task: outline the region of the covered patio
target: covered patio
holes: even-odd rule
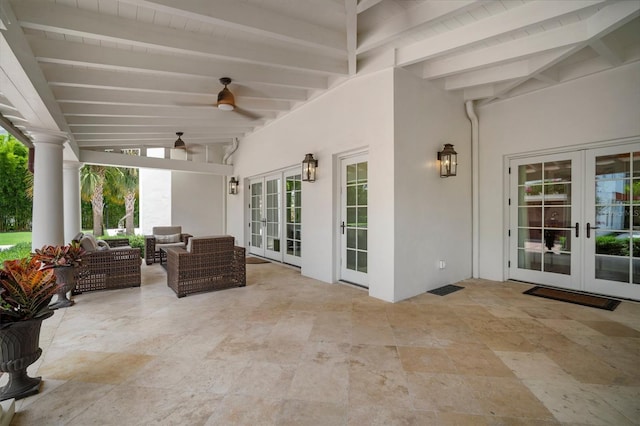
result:
[[[296,269],[272,263],[247,266],[247,287],[177,299],[166,285],[165,271],[158,265],[144,266],[142,288],[79,295],[75,307],[60,311],[44,324],[41,339],[44,355],[29,371],[44,377],[41,393],[17,402],[17,412],[11,425],[56,424],[72,425],[175,424],[206,425],[318,425],[417,424],[424,425],[591,424],[623,426],[637,424],[640,382],[639,351],[640,304],[624,302],[613,312],[523,295],[527,284],[468,279],[457,284],[466,288],[444,297],[425,294],[394,304],[370,298],[364,290],[345,285],[331,285],[301,276]]]

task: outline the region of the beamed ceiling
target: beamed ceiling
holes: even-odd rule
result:
[[[261,128],[352,77],[391,67],[401,67],[450,91],[462,93],[463,99],[486,103],[526,93],[639,60],[640,56],[640,0],[606,1],[550,1],[494,0],[485,1],[323,0],[0,0],[0,125],[28,134],[38,129],[56,129],[69,134],[71,144],[83,149],[173,146],[176,131],[184,131],[184,142],[199,144],[229,143]],[[221,77],[229,77],[234,81],[228,86],[245,115],[215,108]]]

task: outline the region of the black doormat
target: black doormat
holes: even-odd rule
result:
[[[545,298],[597,308],[612,311],[620,304],[620,301],[612,299],[586,294],[570,292],[551,288],[536,286],[522,293]]]
[[[255,257],[246,257],[245,259],[245,263],[248,264],[259,264],[272,263],[269,261],[261,258]]]
[[[445,285],[445,286],[428,291],[428,293],[434,294],[440,296],[444,296],[462,289],[465,287],[453,285]]]

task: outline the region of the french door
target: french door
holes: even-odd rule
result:
[[[341,262],[340,272],[342,280],[368,287],[368,175],[368,160],[366,154],[341,159],[341,216],[340,220]]]
[[[568,153],[517,159],[510,162],[510,203],[509,278],[560,287],[640,300],[640,143],[605,148],[582,150]]]
[[[250,202],[251,232],[251,236],[250,253],[280,261],[282,260],[281,247],[281,174],[252,179],[250,182],[250,190],[251,198]]]
[[[302,185],[300,168],[256,178],[250,180],[250,199],[249,203],[250,215],[250,253],[301,267],[302,245]]]

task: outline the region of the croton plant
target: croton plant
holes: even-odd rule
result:
[[[77,266],[81,264],[82,260],[82,256],[86,251],[81,247],[79,242],[73,242],[68,245],[62,246],[45,245],[40,249],[36,249],[32,256],[43,263],[43,269],[48,269],[62,267]]]
[[[49,312],[48,305],[52,297],[59,290],[53,270],[43,268],[43,263],[33,257],[6,261],[0,269],[0,328],[4,328],[12,323],[42,317]]]

